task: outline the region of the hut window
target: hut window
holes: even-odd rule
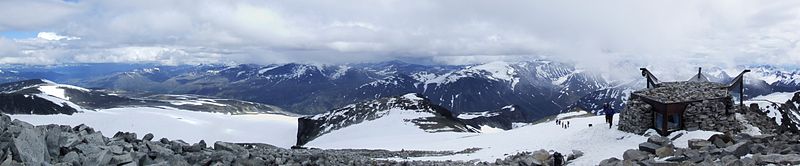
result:
[[[672,114],[670,120],[669,118],[668,125],[670,130],[676,130],[680,129],[680,115],[676,114]]]
[[[655,127],[658,131],[659,130],[663,129],[663,124],[664,118],[662,114],[658,112],[655,112],[655,119],[654,124],[655,122]]]

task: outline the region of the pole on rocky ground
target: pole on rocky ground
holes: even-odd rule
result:
[[[728,88],[729,90],[733,90],[733,88],[738,87],[739,93],[740,107],[744,107],[743,101],[744,91],[744,87],[743,78],[744,74],[749,72],[752,71],[748,69],[744,69],[737,77],[735,77],[729,85]]]
[[[652,87],[653,88],[655,88],[657,83],[660,81],[650,72],[650,71],[645,68],[640,68],[640,69],[642,72],[642,76],[644,76],[647,80],[646,84],[648,89]]]

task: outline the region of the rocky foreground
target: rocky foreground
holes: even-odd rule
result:
[[[761,165],[796,165],[800,164],[800,136],[788,133],[777,135],[773,134],[757,135],[753,136],[741,133],[733,136],[721,134],[714,135],[707,139],[692,139],[688,140],[689,148],[678,148],[673,145],[672,139],[660,136],[653,136],[649,138],[647,142],[640,144],[638,149],[629,149],[623,153],[623,159],[611,158],[601,161],[600,166],[646,165],[715,165],[738,166]]]
[[[797,126],[793,121],[787,120],[780,124],[775,123],[775,119],[767,116],[765,110],[760,110],[758,104],[754,104],[749,107],[736,110],[740,116],[736,117],[759,129],[760,134],[752,135],[745,133],[725,132],[727,133],[714,135],[707,139],[688,139],[688,148],[679,148],[674,146],[672,140],[678,139],[679,135],[674,138],[668,138],[660,136],[651,136],[647,142],[639,144],[638,148],[625,151],[622,159],[616,158],[611,158],[601,161],[600,166],[654,165],[715,165],[738,166],[761,165],[800,165],[800,132],[792,126]],[[796,93],[794,99],[800,99],[800,93]],[[790,110],[788,104],[780,107]],[[782,111],[785,118],[787,113]]]
[[[471,153],[480,149],[469,149],[457,152],[445,151],[398,151],[376,150],[333,150],[311,149],[285,149],[266,144],[250,143],[238,143],[216,142],[211,146],[202,141],[190,144],[180,140],[170,140],[166,138],[155,140],[153,134],[148,134],[139,139],[135,133],[118,132],[112,138],[104,137],[99,131],[95,131],[90,126],[81,125],[73,127],[65,125],[50,125],[34,126],[26,122],[18,120],[13,120],[5,114],[0,114],[0,128],[3,132],[0,136],[0,165],[549,165],[555,158],[552,151],[541,150],[533,152],[525,152],[511,155],[503,159],[498,159],[494,162],[446,161],[407,161],[385,160],[389,158],[400,158],[452,155],[463,153]],[[575,151],[570,154],[564,156],[564,160],[571,160],[584,155],[579,151]]]

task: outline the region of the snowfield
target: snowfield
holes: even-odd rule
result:
[[[624,150],[637,148],[639,143],[646,142],[647,137],[617,130],[607,128],[603,115],[565,120],[570,122],[571,127],[566,129],[560,127],[553,121],[517,128],[512,130],[489,133],[459,133],[453,132],[427,133],[413,126],[403,125],[392,125],[397,119],[383,118],[355,125],[329,133],[310,142],[305,146],[329,149],[377,149],[400,150],[451,150],[458,151],[475,147],[483,149],[474,153],[449,156],[412,158],[407,160],[461,160],[468,161],[473,160],[490,161],[523,151],[533,151],[541,149],[554,150],[569,155],[573,149],[585,152],[585,156],[577,159],[571,164],[578,165],[594,165],[605,159],[612,157],[622,158]],[[687,141],[693,138],[706,139],[719,132],[703,131],[679,131],[672,134],[670,138],[682,133],[683,135],[676,140],[674,144],[679,147],[687,147]],[[615,114],[615,122],[619,117]],[[589,123],[595,127],[588,127]]]
[[[103,133],[104,136],[112,137],[118,131],[135,132],[139,138],[148,133],[153,133],[156,139],[164,137],[172,140],[180,139],[190,143],[194,143],[204,140],[208,143],[219,141],[250,143],[266,143],[281,147],[288,148],[295,144],[295,139],[297,131],[297,117],[271,114],[233,115],[182,110],[169,107],[156,108],[152,107],[137,107],[133,108],[117,108],[94,111],[86,111],[69,115],[9,115],[13,118],[23,120],[35,125],[58,124],[76,126],[80,124],[85,124]]]

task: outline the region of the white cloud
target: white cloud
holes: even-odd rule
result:
[[[37,34],[37,38],[47,40],[53,41],[64,40],[76,40],[80,39],[79,37],[65,36],[60,35],[53,32],[40,32]]]
[[[800,21],[800,1],[648,1],[616,0],[596,2],[576,1],[508,1],[504,2],[466,1],[276,1],[151,0],[119,1],[84,0],[77,3],[44,0],[40,1],[16,1],[12,4],[0,4],[0,9],[7,8],[16,14],[0,14],[0,30],[32,29],[54,33],[51,39],[63,39],[47,42],[24,40],[11,41],[15,47],[1,48],[25,57],[5,57],[4,63],[141,62],[170,63],[210,63],[219,62],[258,63],[299,62],[332,63],[375,61],[397,58],[420,59],[442,63],[475,63],[484,60],[509,60],[543,56],[577,63],[588,68],[611,71],[619,68],[615,63],[624,60],[664,68],[675,68],[674,64],[712,64],[729,66],[747,63],[800,63],[798,48]],[[67,40],[71,35],[82,40]]]

